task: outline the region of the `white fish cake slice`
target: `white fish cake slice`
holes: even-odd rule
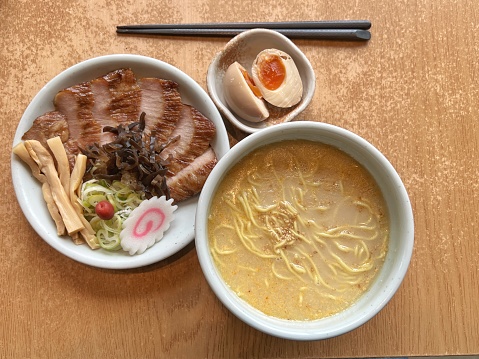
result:
[[[124,221],[120,235],[122,250],[129,252],[130,255],[141,254],[146,250],[162,239],[165,231],[170,227],[170,224],[174,217],[174,211],[177,209],[177,205],[172,205],[173,199],[166,200],[165,196],[158,197],[153,197],[148,200],[143,201],[140,205],[131,212],[128,218]]]

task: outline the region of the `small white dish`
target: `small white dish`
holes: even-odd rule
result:
[[[198,200],[197,196],[180,203],[173,222],[162,240],[140,255],[130,256],[126,251],[110,252],[102,249],[92,250],[86,245],[75,245],[69,237],[59,237],[56,233],[56,228],[47,210],[45,202],[42,196],[40,183],[33,177],[28,167],[16,156],[12,154],[11,160],[12,176],[15,192],[23,213],[36,232],[49,244],[61,253],[79,262],[100,268],[117,269],[135,268],[158,262],[176,253],[190,243],[194,238],[194,219]],[[93,79],[119,68],[130,67],[138,77],[150,76],[173,80],[178,83],[182,101],[195,107],[216,125],[217,133],[212,146],[219,159],[229,150],[228,136],[221,116],[208,95],[198,83],[177,68],[159,60],[138,55],[116,54],[93,58],[72,66],[55,77],[44,86],[34,98],[25,111],[17,128],[13,143],[14,146],[20,142],[23,135],[31,126],[36,117],[53,109],[53,98],[57,92],[69,86]]]
[[[414,223],[412,209],[407,192],[397,172],[383,154],[368,142],[354,133],[333,125],[309,121],[295,121],[290,123],[280,124],[255,133],[247,137],[234,146],[222,159],[214,169],[205,184],[199,200],[196,222],[196,233],[195,244],[201,267],[210,286],[216,295],[229,310],[240,319],[255,328],[271,335],[292,340],[320,340],[337,336],[357,328],[375,316],[391,299],[401,284],[409,266],[414,243]],[[245,302],[225,283],[215,265],[209,245],[208,232],[208,217],[212,199],[223,178],[234,165],[250,152],[265,145],[293,139],[302,139],[324,143],[338,148],[355,159],[369,171],[381,189],[389,212],[390,235],[388,251],[383,265],[371,286],[353,305],[339,313],[322,319],[310,321],[300,321],[280,319],[266,315]]]
[[[253,29],[242,32],[227,43],[223,50],[216,55],[209,66],[207,76],[207,89],[213,101],[223,115],[232,125],[246,133],[252,133],[279,123],[289,122],[301,113],[309,104],[314,94],[316,82],[315,74],[309,60],[293,42],[285,36],[276,31],[265,29]],[[303,97],[298,104],[290,108],[281,109],[267,104],[271,116],[262,122],[250,122],[234,114],[226,104],[222,88],[222,82],[225,72],[232,63],[236,61],[249,70],[258,54],[263,50],[272,48],[281,50],[289,54],[293,59],[298,69],[303,85]]]

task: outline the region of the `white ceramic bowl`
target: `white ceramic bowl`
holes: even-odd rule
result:
[[[230,311],[243,321],[255,328],[271,335],[294,340],[316,340],[328,338],[343,334],[356,328],[370,319],[380,311],[392,297],[400,285],[407,271],[412,253],[414,238],[414,226],[411,205],[405,188],[399,176],[388,160],[372,145],[357,135],[339,127],[322,123],[302,121],[277,125],[250,135],[232,148],[220,161],[209,177],[200,196],[196,221],[196,247],[200,263],[206,279],[216,295]],[[215,266],[208,243],[207,228],[207,220],[212,198],[219,184],[231,167],[252,150],[270,143],[291,139],[303,139],[316,141],[332,145],[344,151],[361,163],[372,175],[377,182],[387,203],[390,219],[390,235],[388,252],[383,266],[369,290],[349,308],[335,315],[315,321],[292,321],[274,318],[266,315],[251,306],[241,299],[225,284]]]
[[[314,94],[316,81],[315,75],[312,67],[308,59],[294,43],[286,37],[278,32],[266,29],[253,29],[241,33],[228,42],[222,51],[217,54],[212,61],[208,69],[207,78],[207,87],[209,94],[220,111],[229,122],[239,129],[247,133],[252,133],[279,123],[289,122],[301,113],[309,104]],[[293,59],[298,69],[303,85],[303,96],[300,103],[290,108],[282,109],[269,106],[270,113],[270,117],[264,121],[256,123],[248,121],[234,114],[230,109],[226,103],[223,94],[222,83],[224,75],[229,66],[236,60],[247,69],[251,69],[252,64],[256,57],[263,49],[275,48],[283,51],[289,54]]]
[[[138,267],[154,263],[166,258],[180,250],[192,241],[194,237],[194,218],[198,200],[198,196],[180,203],[175,214],[175,218],[162,240],[140,255],[131,256],[126,252],[109,252],[103,249],[92,250],[86,245],[76,245],[68,238],[59,237],[56,233],[56,229],[47,210],[41,191],[41,186],[32,176],[28,167],[16,156],[12,154],[11,163],[13,184],[20,205],[27,219],[39,235],[49,244],[63,254],[75,260],[89,265],[103,268],[118,269]],[[132,69],[138,78],[148,76],[173,80],[178,83],[182,101],[195,107],[207,117],[216,124],[217,134],[211,145],[220,159],[229,149],[229,143],[227,133],[221,116],[205,90],[195,81],[177,68],[159,60],[143,56],[126,54],[114,54],[91,59],[72,66],[58,75],[46,84],[33,99],[22,116],[14,138],[13,145],[19,143],[23,135],[31,126],[34,119],[38,116],[53,109],[53,98],[58,91],[81,82],[90,80],[122,67],[128,67]]]

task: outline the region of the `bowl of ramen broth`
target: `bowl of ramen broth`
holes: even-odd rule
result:
[[[274,126],[251,135],[234,146],[219,162],[208,179],[200,196],[195,225],[197,251],[201,267],[211,288],[225,306],[239,318],[256,329],[278,337],[296,340],[319,340],[341,335],[367,322],[385,306],[399,287],[407,271],[414,241],[413,214],[406,190],[394,167],[374,146],[354,133],[332,125],[309,121],[298,121]]]

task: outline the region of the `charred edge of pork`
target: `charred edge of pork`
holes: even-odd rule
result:
[[[102,145],[95,143],[85,148],[79,148],[88,159],[86,178],[105,179],[110,181],[120,180],[135,191],[143,191],[147,198],[164,195],[169,200],[170,192],[166,182],[167,167],[169,163],[169,157],[165,160],[160,157],[161,151],[178,138],[174,138],[165,143],[157,143],[155,134],[145,135],[145,115],[144,111],[140,116],[139,121],[126,126],[120,125],[116,127],[108,126],[103,128],[103,131],[116,134],[116,139],[109,143]]]

